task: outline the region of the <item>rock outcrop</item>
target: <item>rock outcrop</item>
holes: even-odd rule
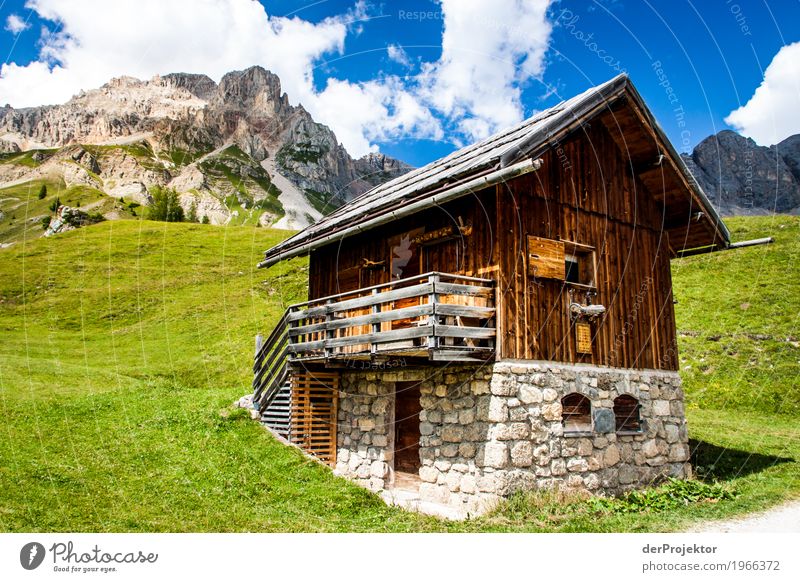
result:
[[[292,106],[277,76],[259,66],[226,74],[218,84],[205,75],[179,73],[157,76],[147,81],[126,77],[116,78],[98,89],[82,92],[64,104],[22,109],[0,108],[0,150],[7,162],[0,165],[0,183],[46,177],[63,179],[67,184],[84,183],[111,195],[145,203],[149,187],[167,185],[178,190],[182,201],[199,197],[215,222],[225,222],[235,212],[258,205],[283,227],[300,228],[377,184],[408,171],[410,166],[378,154],[354,161],[329,128],[316,122],[302,106]],[[293,186],[282,191],[273,185],[276,172]],[[44,159],[13,158],[14,153],[33,150]],[[63,163],[71,156],[83,150],[91,155]],[[307,208],[311,212],[284,212],[281,208]]]
[[[800,136],[793,136],[776,145],[765,147],[757,145],[754,141],[728,129],[707,138],[697,145],[691,155],[683,156],[690,170],[714,204],[725,215],[743,214],[800,213]]]

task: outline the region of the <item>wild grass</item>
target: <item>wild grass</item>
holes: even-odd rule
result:
[[[632,511],[618,511],[555,493],[518,494],[485,517],[453,524],[387,507],[375,496],[332,475],[330,471],[280,443],[230,403],[249,391],[253,338],[257,332],[268,332],[288,304],[302,300],[306,292],[307,266],[302,259],[279,265],[266,272],[254,268],[264,250],[292,233],[267,229],[114,220],[47,239],[23,238],[0,253],[0,407],[5,422],[0,435],[0,531],[672,531],[702,521],[756,510],[800,495],[800,424],[789,400],[795,396],[798,362],[780,348],[753,351],[754,363],[745,378],[732,363],[699,339],[715,334],[731,334],[762,349],[764,342],[735,334],[791,335],[797,330],[791,319],[774,320],[793,309],[796,315],[797,219],[781,217],[774,224],[765,219],[730,220],[739,239],[776,233],[776,244],[676,262],[675,279],[680,329],[699,333],[680,336],[694,464],[702,483],[720,483],[732,496],[705,497],[666,506],[643,503]],[[784,291],[761,294],[755,281],[777,281]],[[746,301],[752,305],[727,321],[723,312]],[[702,358],[714,368],[712,373],[694,373]],[[781,405],[757,395],[782,393]],[[761,369],[758,361],[778,363],[771,369]]]

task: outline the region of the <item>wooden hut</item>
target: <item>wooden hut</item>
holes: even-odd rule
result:
[[[578,488],[611,494],[668,475],[683,477],[689,472],[687,434],[677,356],[670,259],[685,253],[718,250],[729,246],[729,232],[662,131],[627,76],[621,75],[493,136],[375,188],[266,252],[261,268],[299,255],[309,255],[309,301],[289,308],[270,336],[257,347],[253,399],[267,425],[346,475],[375,491],[410,488],[421,498],[475,511],[520,488]]]

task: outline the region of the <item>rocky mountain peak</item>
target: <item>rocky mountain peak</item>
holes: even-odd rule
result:
[[[0,181],[60,178],[68,185],[87,185],[111,197],[146,204],[152,187],[174,187],[187,207],[194,203],[198,212],[215,224],[247,216],[263,225],[277,224],[284,228],[299,228],[373,186],[408,170],[409,166],[380,154],[354,161],[329,128],[316,122],[302,105],[292,106],[276,74],[256,66],[224,75],[218,84],[206,75],[186,73],[165,74],[145,81],[130,77],[118,77],[98,88],[83,92],[64,104],[24,109],[0,108],[0,152],[9,163],[0,164]],[[16,153],[28,150],[43,150],[16,157]],[[76,147],[85,154],[75,159]],[[60,147],[61,152],[42,151]]]
[[[213,97],[217,90],[218,86],[211,78],[203,74],[179,73],[171,73],[160,77],[162,82],[167,86],[184,90],[201,99],[208,101]]]
[[[794,136],[775,146],[767,147],[760,146],[752,140],[730,130],[724,130],[701,141],[694,149],[691,155],[682,155],[692,173],[712,202],[724,214],[762,214],[772,212],[800,213],[800,182],[798,178],[800,162],[800,136]]]

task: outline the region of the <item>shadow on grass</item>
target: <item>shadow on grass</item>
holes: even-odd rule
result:
[[[722,447],[700,440],[690,439],[689,444],[691,452],[691,463],[698,477],[703,480],[712,480],[725,481],[763,471],[769,468],[784,463],[795,461],[791,458],[766,455],[729,448]]]

